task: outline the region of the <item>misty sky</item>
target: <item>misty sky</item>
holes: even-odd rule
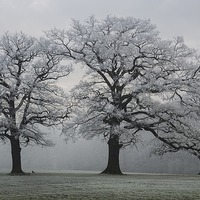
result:
[[[124,1],[116,0],[0,0],[0,6],[1,10],[0,15],[0,35],[7,31],[12,32],[21,31],[32,36],[42,36],[45,30],[51,29],[55,27],[61,29],[68,29],[72,18],[83,21],[93,14],[99,19],[102,19],[109,15],[120,17],[125,17],[132,16],[136,18],[147,19],[151,19],[152,23],[157,25],[157,28],[163,38],[168,39],[173,39],[173,37],[184,36],[185,42],[188,46],[196,49],[200,49],[200,26],[199,22],[200,18],[200,14],[199,10],[200,6],[200,0],[122,0]],[[68,90],[72,88],[74,84],[77,84],[81,78],[83,73],[80,69],[76,69],[74,73],[68,77],[68,81],[64,80],[60,81],[62,87]],[[74,82],[74,75],[77,82]]]
[[[95,15],[99,19],[103,18],[107,15],[113,15],[123,17],[132,16],[136,18],[150,18],[153,24],[157,24],[157,29],[161,32],[161,36],[170,39],[177,36],[184,36],[186,44],[199,49],[200,45],[200,27],[199,23],[200,17],[200,11],[199,13],[200,4],[200,0],[125,0],[121,1],[117,0],[0,0],[0,6],[1,10],[0,15],[0,22],[1,26],[0,31],[0,35],[7,31],[13,32],[18,31],[22,31],[33,36],[38,36],[42,35],[44,30],[48,30],[55,27],[65,29],[69,27],[72,18],[83,20],[87,18],[91,15]]]

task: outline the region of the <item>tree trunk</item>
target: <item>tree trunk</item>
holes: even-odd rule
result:
[[[21,151],[19,139],[14,139],[16,138],[11,136],[10,138],[11,146],[12,162],[12,169],[11,174],[18,174],[25,173],[22,171],[21,164]]]
[[[119,160],[119,153],[121,146],[122,148],[122,143],[120,146],[118,136],[114,135],[116,136],[110,137],[110,138],[108,142],[109,150],[108,164],[106,169],[101,173],[105,174],[103,173],[108,174],[117,174],[122,175],[122,173],[120,169]]]

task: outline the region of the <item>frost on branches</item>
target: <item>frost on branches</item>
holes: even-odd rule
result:
[[[82,136],[87,139],[97,136],[107,138],[109,147],[109,156],[108,165],[104,173],[120,174],[119,159],[119,150],[122,146],[133,145],[138,141],[141,134],[146,131],[162,142],[163,146],[177,150],[182,149],[200,154],[199,111],[199,58],[194,50],[189,48],[185,45],[182,37],[177,37],[172,40],[164,40],[160,38],[155,26],[151,24],[150,20],[135,19],[131,17],[126,18],[108,17],[99,21],[92,16],[83,23],[73,20],[72,28],[67,31],[59,30],[55,29],[47,32],[47,36],[56,44],[60,54],[87,68],[86,76],[84,80],[72,90],[71,96],[72,110],[74,114],[71,117],[71,121],[67,123],[63,132],[66,133],[67,138],[74,138]]]
[[[10,141],[12,150],[12,160],[13,162],[12,173],[22,173],[20,154],[21,151],[20,144],[28,145],[31,141],[37,144],[47,146],[52,145],[51,141],[45,139],[46,134],[43,127],[47,127],[56,126],[62,123],[66,116],[67,111],[65,106],[66,102],[66,97],[62,89],[56,86],[56,80],[69,74],[72,68],[61,65],[60,62],[63,58],[63,56],[58,56],[55,48],[47,40],[43,39],[38,40],[35,38],[27,36],[22,33],[17,33],[13,34],[7,33],[0,38],[0,139],[5,142]]]

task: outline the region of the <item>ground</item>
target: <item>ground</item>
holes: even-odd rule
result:
[[[32,174],[24,176],[11,176],[6,173],[0,173],[0,199],[3,200],[27,200],[36,199],[40,200],[65,199],[106,200],[118,199],[129,200],[189,200],[200,200],[200,176],[190,175],[176,175],[154,174],[131,174],[127,173],[126,175],[102,175],[97,172],[84,172],[76,171],[66,172],[47,172],[36,172]]]

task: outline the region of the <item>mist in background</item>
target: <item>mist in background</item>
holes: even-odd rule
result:
[[[107,143],[96,138],[89,141],[82,139],[74,143],[75,142],[70,141],[66,144],[64,140],[64,136],[60,136],[56,132],[51,136],[55,144],[55,147],[44,147],[32,146],[22,147],[22,167],[25,172],[30,172],[32,171],[37,172],[49,170],[87,170],[101,172],[106,168],[108,156],[108,147]],[[147,173],[158,173],[181,174],[198,174],[200,169],[200,162],[196,157],[185,152],[169,153],[161,157],[154,155],[150,156],[150,152],[153,147],[153,143],[150,144],[148,135],[144,133],[148,140],[142,144],[138,144],[137,147],[128,148],[120,150],[120,164],[122,172]],[[0,171],[10,171],[11,167],[11,155],[10,144],[0,145]]]

